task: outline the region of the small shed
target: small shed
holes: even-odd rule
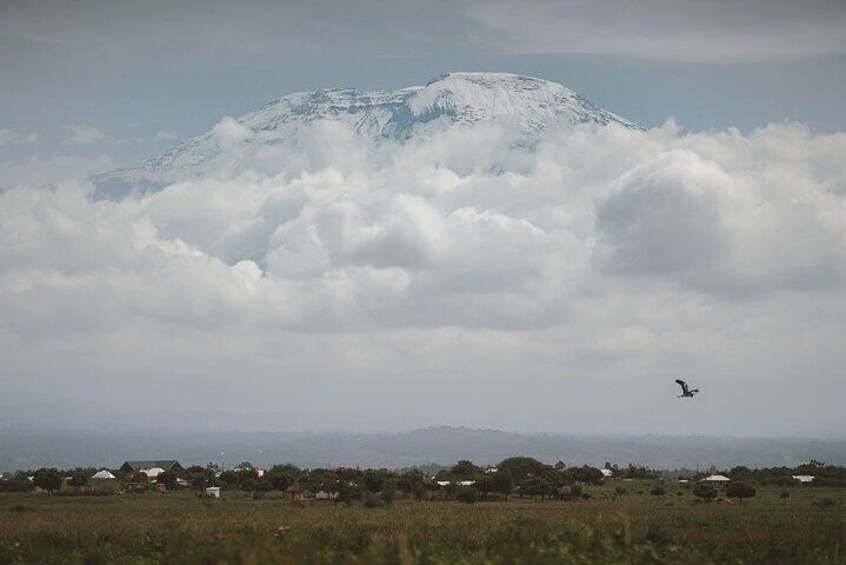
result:
[[[208,487],[205,489],[205,493],[207,497],[220,498],[221,487]]]
[[[603,478],[612,478],[613,476],[613,472],[612,470],[603,468],[604,469],[600,469],[601,475],[602,473]]]
[[[716,474],[712,474],[702,479],[702,482],[714,482],[718,483],[729,482],[731,479],[723,475]]]
[[[793,475],[792,478],[797,481],[801,484],[807,484],[812,483],[815,477],[816,476],[808,475]]]

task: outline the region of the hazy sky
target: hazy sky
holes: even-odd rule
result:
[[[0,3],[0,218],[0,426],[34,427],[392,430],[444,424],[534,431],[844,436],[846,283],[846,9],[842,2],[751,1],[393,2],[4,1]],[[278,159],[278,173],[198,180],[125,202],[92,202],[78,180],[152,154],[285,94],[322,87],[398,88],[420,83],[449,70],[508,71],[563,83],[599,105],[652,129],[642,134],[613,128],[551,132],[534,152],[508,149],[509,131],[483,128],[473,134],[445,134],[409,147],[371,147],[344,131],[322,130]],[[677,400],[672,379],[682,376],[704,389],[694,402]]]

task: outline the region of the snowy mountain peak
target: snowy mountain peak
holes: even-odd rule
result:
[[[506,73],[477,73],[458,72],[445,74],[431,81],[409,99],[408,104],[413,115],[424,117],[430,115],[448,115],[461,122],[473,122],[504,118],[515,120],[525,127],[531,129],[544,129],[548,125],[563,118],[571,123],[594,122],[605,124],[613,121],[635,126],[621,118],[599,108],[562,85],[541,79]]]
[[[368,91],[346,88],[334,88],[286,95],[236,120],[224,120],[209,132],[134,165],[92,178],[99,194],[107,198],[119,198],[134,192],[147,192],[177,181],[201,176],[211,168],[224,149],[232,143],[249,144],[263,143],[276,144],[293,143],[304,125],[320,121],[341,122],[361,136],[379,143],[387,141],[402,143],[454,127],[494,121],[504,121],[517,129],[520,143],[543,131],[583,123],[603,125],[616,123],[632,129],[642,129],[637,125],[601,108],[560,84],[536,78],[507,73],[451,72],[433,79],[424,86],[416,86],[390,91]]]

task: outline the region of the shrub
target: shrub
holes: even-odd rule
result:
[[[650,492],[651,495],[658,496],[663,496],[667,493],[664,487],[660,485],[656,485]]]
[[[693,495],[707,502],[709,502],[716,497],[717,493],[716,489],[713,486],[705,484],[698,484],[693,490]]]
[[[364,506],[368,508],[372,508],[381,507],[382,503],[379,499],[374,493],[368,491],[364,493],[363,502],[364,500]]]
[[[832,508],[838,505],[838,501],[833,498],[829,497],[825,497],[820,499],[813,502],[814,505],[823,508]]]
[[[756,496],[756,489],[745,483],[741,482],[733,482],[726,486],[726,495],[731,498],[737,498],[741,503],[744,498],[750,498]]]
[[[396,488],[395,484],[391,481],[386,481],[383,485],[381,490],[380,497],[382,501],[385,505],[389,505],[393,503],[395,499],[396,495]]]
[[[467,487],[461,487],[456,493],[456,498],[457,500],[466,504],[472,504],[478,501],[479,497],[479,491],[475,487],[469,486]]]

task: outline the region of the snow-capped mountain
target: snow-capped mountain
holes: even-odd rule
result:
[[[147,192],[177,181],[201,176],[226,145],[266,143],[273,144],[290,142],[304,125],[322,120],[343,123],[360,135],[376,142],[389,141],[401,143],[453,127],[500,120],[515,127],[523,141],[542,131],[582,123],[606,124],[617,123],[631,129],[642,129],[638,125],[599,107],[562,85],[541,79],[505,73],[447,73],[422,86],[415,86],[393,91],[366,91],[344,88],[326,89],[284,96],[233,121],[219,124],[216,128],[137,164],[91,178],[99,194],[107,198],[120,198],[134,192]]]

